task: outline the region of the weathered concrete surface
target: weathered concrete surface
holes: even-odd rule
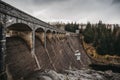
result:
[[[57,71],[61,71],[67,69],[71,68],[70,67],[75,69],[79,69],[84,66],[84,67],[89,64],[89,60],[90,61],[83,50],[82,46],[80,42],[79,37],[67,37],[66,39],[58,40],[57,38],[55,39],[48,39],[46,44],[47,49],[44,49],[44,46],[42,45],[43,43],[39,40],[41,39],[36,38],[36,51],[35,51],[40,63],[41,67],[41,69],[52,69]],[[82,64],[81,62],[76,60],[76,56],[74,55],[76,50],[80,50],[80,51],[82,54]]]
[[[60,40],[61,39],[55,38],[51,38],[47,39],[46,45],[47,45],[45,50],[43,41],[41,41],[41,39],[36,37],[35,40],[35,53],[37,57],[41,70],[50,69],[54,70],[58,72],[61,72],[67,69],[81,69],[82,67],[86,67],[90,62],[89,58],[86,55],[84,51],[80,42],[80,40],[78,36],[71,36],[64,38]],[[31,51],[23,39],[16,37],[12,37],[7,39],[7,53],[6,62],[8,66],[9,71],[15,80],[19,79],[28,75],[31,73],[32,73],[38,69],[37,65],[36,67],[36,62],[34,58],[35,57],[32,57]],[[79,50],[82,54],[82,62],[76,60],[76,56],[74,55],[76,50]],[[47,78],[46,76],[45,78]]]
[[[34,71],[38,68],[37,67],[35,60],[32,56],[30,51],[29,48],[24,40],[18,37],[10,37],[12,38],[7,38],[7,44],[6,42],[7,46],[6,44],[7,49],[6,52],[7,50],[6,57],[6,65],[7,65],[9,69],[9,73],[14,77],[12,78],[18,79],[16,78],[20,78],[24,76],[29,75],[27,74]]]

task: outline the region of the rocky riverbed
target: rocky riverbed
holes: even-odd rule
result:
[[[120,80],[120,73],[114,73],[110,70],[102,72],[103,71],[97,71],[90,69],[82,69],[80,70],[66,70],[61,73],[58,73],[52,70],[38,71],[35,72],[31,74],[25,78],[23,79],[26,80]]]

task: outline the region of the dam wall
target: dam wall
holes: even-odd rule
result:
[[[50,38],[47,38],[46,43],[46,47],[45,49],[43,41],[40,38],[36,36],[35,39],[35,56],[37,57],[33,57],[33,56],[29,47],[25,40],[24,40],[20,37],[17,36],[9,37],[6,39],[6,50],[7,48],[6,57],[6,67],[8,71],[8,74],[12,76],[12,78],[16,80],[24,77],[35,71],[40,70],[51,69],[56,71],[59,72],[70,69],[80,69],[87,66],[88,65],[90,61],[83,48],[81,44],[81,41],[79,35],[73,36],[72,34],[71,36],[67,36],[63,38],[54,37]],[[81,61],[76,60],[75,51],[78,50],[81,52]],[[39,69],[37,65],[38,65],[39,63],[40,69]],[[37,63],[36,61],[37,59]]]

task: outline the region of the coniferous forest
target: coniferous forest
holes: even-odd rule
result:
[[[103,55],[107,55],[105,54],[112,55],[116,55],[120,56],[120,26],[117,24],[116,23],[113,27],[113,30],[110,26],[108,27],[104,24],[101,22],[97,23],[99,24],[93,25],[89,22],[88,21],[86,28],[83,32],[84,37],[84,41],[89,44],[92,44],[93,48],[94,46],[98,54]]]
[[[79,24],[75,23],[69,23],[65,25],[65,30],[71,32],[76,32],[74,31],[78,30]]]
[[[98,54],[103,55],[107,55],[105,54],[112,55],[116,55],[120,56],[120,26],[118,24],[114,24],[112,29],[112,26],[109,24],[105,24],[101,22],[103,21],[99,21],[99,23],[95,24],[90,24],[92,23],[88,22],[85,29],[81,31],[83,32],[82,33],[84,37],[84,41],[88,44],[92,44],[92,45],[96,50]],[[75,23],[68,23],[63,26],[65,26],[65,30],[70,32],[74,32],[79,29],[79,24]],[[60,26],[60,23],[56,25],[56,26]]]

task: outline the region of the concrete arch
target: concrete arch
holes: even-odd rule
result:
[[[26,24],[20,23],[16,23],[11,25],[7,27],[6,28],[6,46],[7,50],[6,55],[7,55],[6,60],[7,66],[10,71],[10,74],[11,72],[13,78],[16,78],[17,75],[20,79],[23,76],[27,76],[28,74],[32,72],[36,69],[38,69],[35,59],[34,59],[32,54],[31,54],[33,46],[33,32],[31,28]]]
[[[51,32],[54,34],[56,34],[56,31]]]
[[[57,35],[59,32],[56,32]]]
[[[11,26],[7,26],[7,29],[11,30],[20,31],[32,31],[31,27],[29,25],[22,23],[16,23],[14,24],[9,25]]]
[[[45,32],[45,29],[41,27],[40,27],[36,29],[35,32]]]
[[[33,33],[31,28],[29,28],[31,27],[26,24],[22,23],[16,23],[14,24],[13,24],[7,27],[6,30],[6,37],[17,37],[15,36],[20,37],[24,40],[25,40],[30,49],[32,49],[33,46],[32,45],[33,41],[32,43],[32,35]]]
[[[55,41],[57,38],[57,33],[58,32],[54,31],[52,33],[52,37]]]
[[[46,36],[48,40],[51,40],[53,36],[52,33],[52,31],[51,30],[47,30],[46,32]]]
[[[52,33],[52,30],[46,30],[46,33]]]
[[[37,66],[35,61],[31,54],[30,54],[31,52],[26,44],[26,42],[22,39],[18,37],[8,37],[6,41],[7,41],[6,46],[7,50],[6,55],[7,55],[6,57],[6,61],[7,67],[10,71],[10,74],[11,72],[13,78],[17,77],[16,76],[20,78],[20,77],[25,76],[26,76],[30,73],[34,71],[36,68],[37,70]]]
[[[45,30],[42,28],[37,28],[35,31],[35,36],[39,39],[40,39],[43,44],[45,41]]]

